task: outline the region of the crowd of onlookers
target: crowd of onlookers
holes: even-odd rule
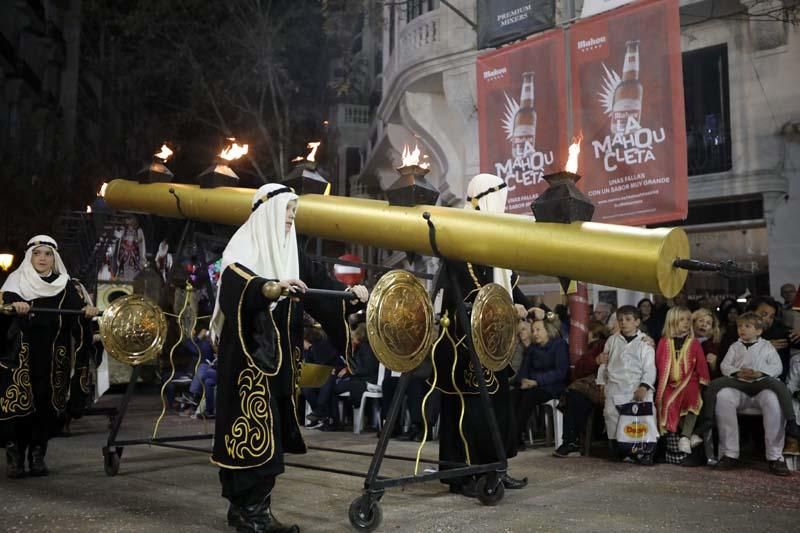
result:
[[[797,416],[800,412],[800,320],[791,308],[797,289],[788,283],[781,288],[782,304],[767,296],[744,300],[704,298],[689,299],[682,293],[669,301],[663,298],[643,299],[636,305],[615,306],[601,301],[592,306],[587,327],[588,342],[582,354],[570,363],[568,307],[559,304],[552,311],[539,301],[537,311],[517,323],[517,345],[510,363],[514,373],[512,392],[520,449],[526,449],[528,429],[545,404],[555,401],[563,416],[561,443],[553,455],[565,458],[591,448],[592,440],[604,434],[610,458],[648,464],[663,462],[693,466],[710,463],[723,470],[738,466],[740,433],[764,442],[763,449],[772,473],[788,475],[784,454],[799,455]],[[348,358],[330,342],[323,331],[310,322],[305,326],[303,361],[332,367],[331,375],[321,387],[301,389],[308,407],[306,426],[324,431],[341,430],[366,391],[380,391],[379,412],[384,422],[399,382],[399,374],[382,368],[369,345],[365,324],[352,323],[352,351]],[[403,415],[390,431],[393,438],[421,441],[427,421],[429,439],[438,418],[438,392],[434,391],[422,407],[431,366],[423,364],[414,374],[404,394]],[[205,329],[184,343],[197,369],[186,392],[177,398],[166,391],[170,401],[190,405],[193,411],[213,418],[216,354]],[[739,427],[741,413],[761,414],[760,428],[750,420]]]

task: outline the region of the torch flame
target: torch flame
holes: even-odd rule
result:
[[[249,148],[248,144],[240,145],[232,139],[228,139],[233,141],[230,146],[224,149],[219,155],[219,157],[228,161],[232,161],[240,158],[244,155],[248,153]]]
[[[578,137],[573,139],[573,144],[569,148],[569,156],[565,168],[566,171],[574,174],[578,174],[578,158],[580,151],[580,144],[582,140],[582,135]]]
[[[106,191],[108,184],[109,183],[103,182],[99,191],[98,196],[103,197],[105,196]]]
[[[87,205],[86,208],[86,213],[92,213],[92,209],[90,205]]]
[[[310,162],[314,162],[315,160],[315,155],[319,146],[320,146],[321,142],[317,141],[315,142],[308,142],[307,147],[312,151],[306,156],[306,160]]]
[[[417,166],[427,169],[431,166],[427,161],[421,161],[421,152],[419,147],[417,144],[412,152],[407,145],[404,145],[402,156],[402,167],[418,165]],[[422,159],[427,158],[427,156],[423,156]]]
[[[163,163],[166,163],[169,158],[173,153],[173,151],[166,144],[162,144],[160,151],[153,155],[157,158],[161,159]]]

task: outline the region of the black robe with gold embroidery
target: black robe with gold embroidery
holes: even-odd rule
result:
[[[434,354],[437,373],[437,387],[442,393],[442,404],[440,418],[440,460],[476,464],[485,464],[498,460],[487,420],[482,409],[477,378],[465,342],[459,342],[464,338],[465,330],[458,321],[457,302],[453,291],[445,290],[442,303],[442,315],[446,311],[451,320],[449,331],[458,346],[454,351],[452,343],[445,338],[438,344]],[[497,372],[482,369],[508,459],[516,455],[517,432],[509,386],[512,370],[509,366]],[[449,267],[454,269],[466,304],[471,305],[483,285],[493,282],[493,267],[457,262],[451,262]],[[518,277],[512,273],[513,301],[530,308],[530,302],[516,285]],[[464,403],[464,414],[462,419],[462,398]]]
[[[6,424],[5,437],[42,444],[60,431],[68,399],[74,354],[72,337],[77,315],[62,315],[51,313],[33,313],[27,316],[15,318],[11,326],[15,334],[6,339],[7,350],[0,361],[0,422],[25,421],[24,427]],[[33,307],[71,309],[80,309],[85,305],[72,283],[68,283],[63,291],[52,297],[38,298],[28,303]],[[19,295],[6,291],[2,296],[4,304],[23,301]]]
[[[304,310],[321,323],[334,345],[344,347],[349,340],[344,304],[340,300],[308,298],[296,303],[285,297],[270,311],[271,302],[262,295],[262,286],[269,280],[256,276],[242,265],[232,264],[222,273],[219,300],[225,319],[221,334],[218,359],[217,398],[214,447],[212,461],[224,469],[252,469],[258,467],[266,475],[277,475],[283,471],[282,453],[305,453],[306,447],[301,435],[295,401],[302,342]],[[346,286],[329,277],[323,267],[299,253],[300,278],[311,288],[344,290]],[[356,311],[347,304],[347,312]]]

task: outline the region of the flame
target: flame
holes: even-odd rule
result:
[[[223,150],[219,155],[219,157],[228,161],[232,161],[240,158],[244,155],[248,153],[249,148],[248,144],[240,145],[233,140],[235,139],[229,138],[230,141],[232,141],[231,145]]]
[[[6,271],[10,268],[13,263],[14,255],[10,253],[0,253],[0,270]]]
[[[319,146],[320,146],[321,142],[317,141],[315,142],[308,142],[307,147],[312,151],[306,156],[306,160],[310,162],[314,162],[315,160],[315,155]]]
[[[305,160],[306,159],[302,156],[298,156],[291,160],[292,163],[300,162]]]
[[[416,165],[422,168],[428,169],[431,165],[426,161],[421,161],[421,152],[417,144],[412,152],[407,145],[404,145],[402,156],[402,165],[403,167]],[[426,159],[428,157],[423,155],[422,159]]]
[[[169,158],[174,152],[164,143],[158,153],[154,154],[154,157],[161,159],[163,163],[166,163]]]
[[[90,205],[87,205],[86,208],[86,213],[92,213],[92,209]]]
[[[578,158],[580,151],[580,144],[582,140],[582,134],[578,137],[573,139],[573,144],[569,148],[569,155],[568,160],[565,166],[565,170],[574,174],[578,174]]]
[[[107,182],[102,183],[102,184],[98,194],[99,197],[104,197],[105,195],[108,184]]]

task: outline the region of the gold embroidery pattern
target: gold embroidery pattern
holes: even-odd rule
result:
[[[30,379],[29,360],[29,343],[22,342],[19,354],[19,366],[12,371],[12,385],[8,387],[5,392],[4,397],[0,398],[0,412],[4,415],[8,414],[17,415],[22,414],[31,409],[32,405],[32,392]]]
[[[481,367],[486,385],[489,394],[493,394],[496,392],[499,385],[494,374],[491,370]],[[464,371],[464,380],[467,385],[474,388],[479,388],[478,380],[471,361],[470,361],[467,368]]]
[[[65,410],[68,390],[68,381],[70,373],[70,358],[67,350],[65,346],[56,346],[54,354],[52,373],[52,405],[58,411]]]
[[[233,458],[241,460],[256,458],[262,459],[266,455],[268,461],[274,453],[274,442],[272,432],[272,419],[269,407],[270,396],[267,375],[249,364],[239,375],[237,383],[241,400],[240,404],[242,415],[237,418],[232,425],[230,434],[224,436],[225,444],[228,455]]]
[[[87,394],[90,392],[89,383],[89,372],[87,367],[85,367],[80,369],[80,376],[79,381],[80,387],[83,393]]]

